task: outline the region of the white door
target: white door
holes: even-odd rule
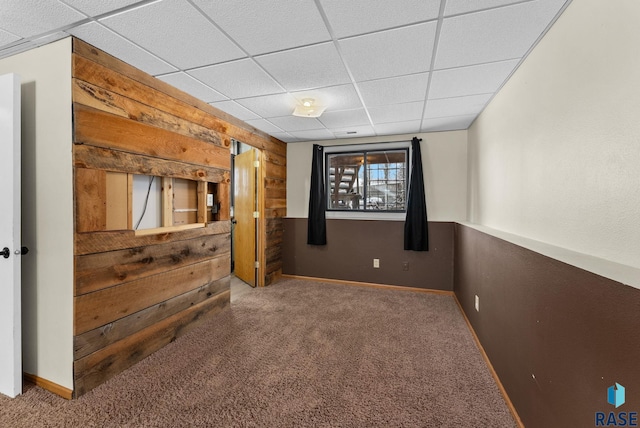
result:
[[[20,125],[20,78],[13,74],[0,76],[0,196],[2,200],[0,207],[0,393],[13,397],[22,393],[21,307],[21,258],[20,254],[21,244],[20,236],[21,226],[21,189],[20,170],[21,154]]]

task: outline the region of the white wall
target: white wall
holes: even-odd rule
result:
[[[613,3],[596,0],[579,0],[572,3],[505,86],[469,129],[469,221],[600,258],[640,268],[640,57],[638,53],[640,4],[637,0],[621,0]]]
[[[454,131],[380,137],[320,141],[315,143],[325,146],[362,144],[395,141],[409,141],[415,136],[422,138],[421,147],[429,221],[462,221],[466,219],[467,211],[467,131]],[[307,218],[308,208],[313,141],[287,144],[287,217]],[[388,217],[376,215],[380,219]]]
[[[73,389],[73,327],[73,213],[71,79],[71,39],[66,39],[0,60],[0,74],[12,72],[20,74],[22,81],[22,243],[30,248],[30,253],[22,258],[23,301],[23,370],[67,388]]]
[[[138,222],[140,222],[137,228],[139,230],[162,227],[162,177],[155,177],[150,185],[151,176],[141,175],[133,175],[132,215],[134,229]]]

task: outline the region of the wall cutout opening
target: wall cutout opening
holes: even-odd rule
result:
[[[76,186],[78,190],[76,198],[77,219],[76,232],[132,230],[137,234],[146,234],[161,233],[205,226],[209,222],[220,220],[220,205],[223,198],[219,184],[178,178],[142,175],[78,168],[76,172]]]

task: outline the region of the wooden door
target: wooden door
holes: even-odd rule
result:
[[[22,394],[21,304],[21,184],[20,95],[20,78],[13,74],[0,76],[0,194],[3,200],[0,210],[0,393],[12,397]]]
[[[234,163],[234,219],[236,223],[234,227],[234,257],[235,275],[239,278],[253,287],[256,287],[256,260],[256,219],[253,214],[257,212],[256,183],[256,172],[255,161],[257,157],[257,149],[252,149],[244,153],[236,155]]]

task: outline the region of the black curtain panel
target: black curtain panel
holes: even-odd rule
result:
[[[426,199],[424,187],[424,180],[420,144],[421,139],[414,137],[411,144],[412,148],[412,169],[411,169],[406,218],[404,230],[404,249],[416,251],[428,251],[428,227],[427,218]]]
[[[326,200],[323,165],[323,147],[314,143],[313,148],[309,205],[308,222],[308,235],[307,244],[312,245],[326,245],[326,221],[325,216]]]

